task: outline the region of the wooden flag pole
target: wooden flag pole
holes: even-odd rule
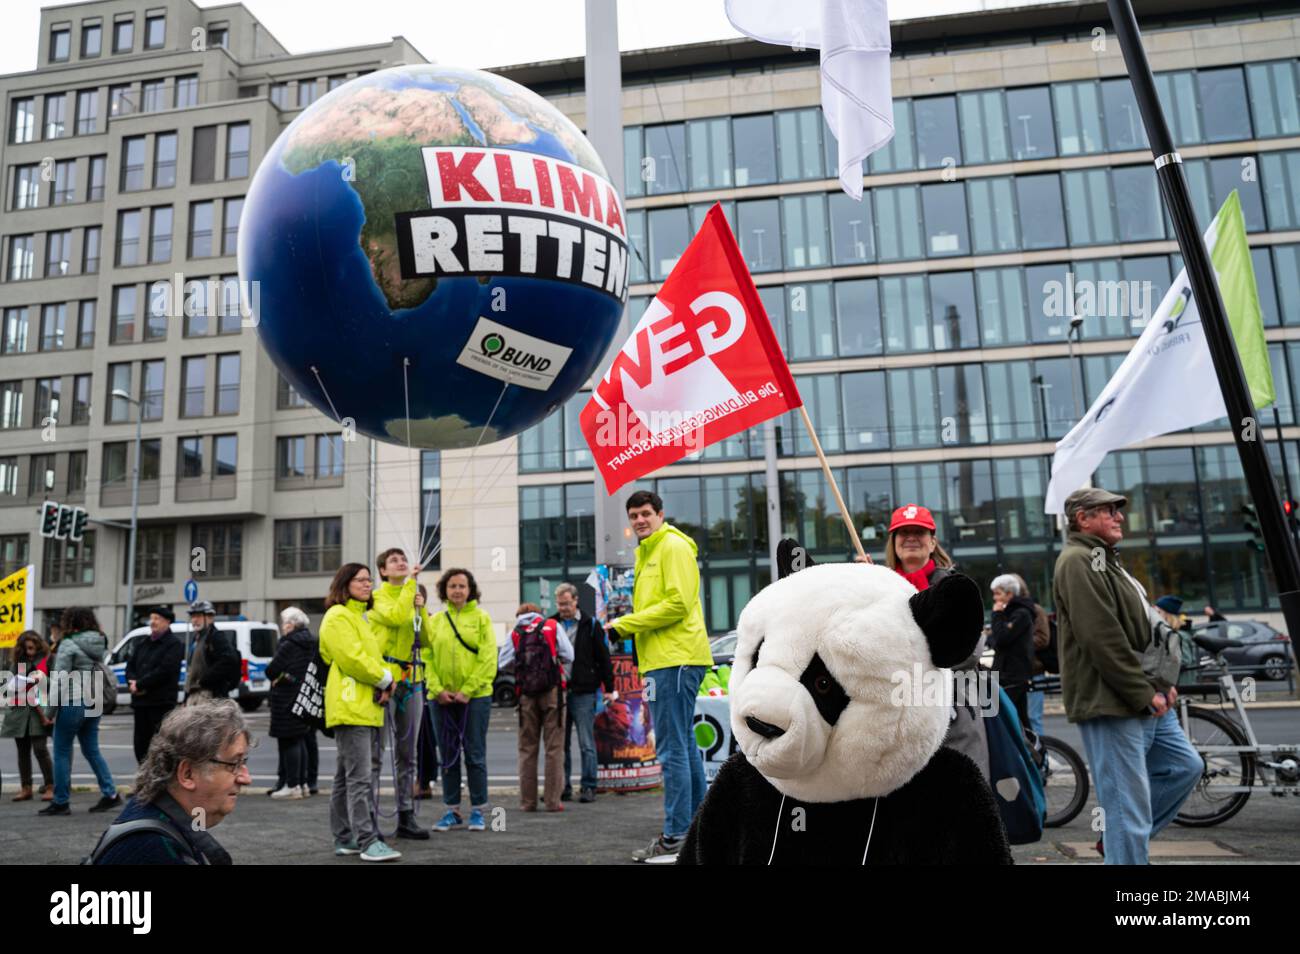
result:
[[[869,563],[873,562],[863,548],[859,533],[855,527],[814,429],[805,405],[801,404],[799,409],[803,420],[826,477],[829,483],[850,537],[859,556]]]

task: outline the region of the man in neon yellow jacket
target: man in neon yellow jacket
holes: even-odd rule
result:
[[[626,507],[630,524],[639,539],[634,571],[633,613],[612,620],[610,626],[622,635],[634,637],[640,674],[646,684],[643,697],[649,706],[655,735],[656,754],[662,767],[666,818],[662,834],[633,854],[634,860],[660,863],[673,861],[707,786],[701,754],[695,743],[692,728],[696,695],[712,659],[700,598],[700,581],[695,541],[664,520],[662,498],[650,491],[638,491],[629,497]]]
[[[394,746],[396,800],[399,818],[396,837],[426,841],[431,835],[415,821],[414,795],[419,737],[425,699],[423,654],[415,649],[417,639],[428,636],[429,622],[418,587],[419,564],[410,567],[403,549],[391,548],[377,555],[376,564],[381,583],[374,593],[374,605],[366,617],[380,636],[384,661],[397,682],[393,697],[386,707],[384,729],[377,735],[372,754],[372,785],[378,790],[384,750],[391,734]],[[416,628],[417,615],[419,620],[418,634]]]
[[[375,737],[384,724],[384,707],[391,696],[394,675],[383,663],[380,636],[363,615],[372,607],[372,580],[365,564],[346,563],[337,571],[325,602],[328,608],[320,628],[320,655],[329,668],[324,695],[326,727],[334,730],[337,766],[330,803],[330,819],[336,855],[360,855],[365,861],[390,861],[402,857],[386,845],[376,827],[375,793],[371,786],[370,767]]]
[[[490,616],[478,604],[480,593],[471,571],[461,568],[446,569],[437,583],[438,596],[444,602],[442,611],[429,617],[429,638],[423,653],[428,699],[438,705],[434,722],[438,729],[445,813],[432,829],[441,833],[463,824],[459,809],[461,798],[461,760],[466,764],[471,805],[467,830],[483,831],[486,827],[483,815],[488,799],[486,742],[498,656],[496,634]]]

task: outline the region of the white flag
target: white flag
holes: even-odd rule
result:
[[[1139,339],[1083,419],[1057,445],[1044,507],[1046,513],[1063,513],[1065,498],[1088,480],[1108,452],[1157,436],[1217,420],[1227,413],[1199,313],[1185,269],[1175,280]],[[1274,391],[1258,297],[1239,199],[1234,189],[1204,236],[1231,326],[1234,340],[1256,408],[1273,403]],[[1258,426],[1252,422],[1232,422],[1232,426]]]
[[[737,30],[758,40],[775,45],[819,49],[822,84],[822,107],[828,124],[837,141],[839,180],[845,192],[857,200],[862,197],[862,161],[889,142],[894,134],[890,63],[891,44],[888,11],[884,0],[724,0],[727,17]]]

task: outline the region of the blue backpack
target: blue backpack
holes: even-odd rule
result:
[[[1036,760],[1027,743],[1014,705],[1003,689],[999,689],[999,711],[997,717],[985,719],[989,758],[989,780],[1010,843],[1014,845],[1034,843],[1041,839],[1046,813],[1046,804],[1042,776]]]

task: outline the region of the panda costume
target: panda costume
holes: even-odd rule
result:
[[[783,540],[778,551],[779,580],[759,592],[741,612],[730,689],[732,730],[741,749],[722,766],[694,818],[676,863],[685,864],[1011,864],[1010,848],[991,790],[973,760],[942,745],[949,722],[949,705],[899,705],[899,675],[942,678],[938,670],[966,659],[982,633],[983,611],[980,590],[971,579],[954,573],[921,593],[894,571],[879,565],[850,564],[810,565],[794,574],[795,561],[812,564],[794,540]]]

